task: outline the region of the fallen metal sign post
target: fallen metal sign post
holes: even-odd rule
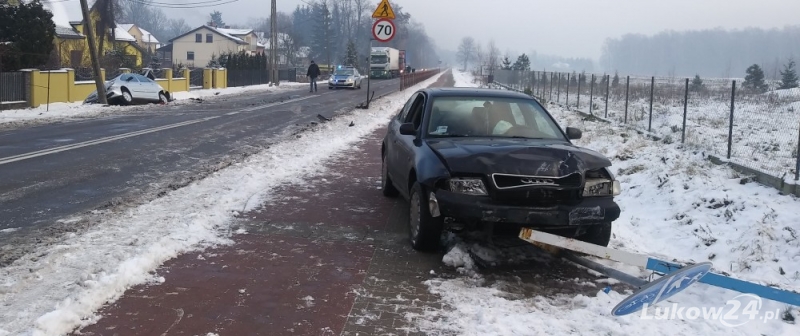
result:
[[[796,306],[800,306],[800,294],[795,292],[762,285],[733,278],[711,272],[712,263],[708,262],[685,266],[657,259],[644,255],[609,248],[526,228],[520,231],[519,238],[527,242],[542,248],[552,253],[562,253],[567,259],[616,279],[630,284],[639,287],[637,291],[621,302],[612,310],[612,314],[617,316],[626,315],[637,311],[648,305],[653,305],[670,297],[698,282],[739,292],[752,294],[771,300]],[[618,271],[574,254],[569,251],[577,252],[644,268],[663,275],[658,280],[650,282],[628,274]]]

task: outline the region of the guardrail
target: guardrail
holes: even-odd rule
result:
[[[435,69],[427,70],[423,71],[419,71],[401,75],[400,80],[400,89],[401,91],[406,89],[432,77],[440,72],[440,69]]]

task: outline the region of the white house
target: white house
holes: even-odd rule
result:
[[[241,51],[250,52],[251,46],[256,44],[255,37],[251,37],[251,42],[233,35],[211,26],[203,25],[175,38],[169,40],[172,44],[158,49],[160,52],[168,49],[171,56],[172,64],[182,64],[189,67],[204,67],[210,62],[213,57],[232,52],[236,53]]]

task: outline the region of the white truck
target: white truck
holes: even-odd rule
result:
[[[388,47],[372,47],[370,57],[370,78],[387,78],[387,79],[399,77],[403,68],[403,61],[401,58],[401,51],[397,49]]]

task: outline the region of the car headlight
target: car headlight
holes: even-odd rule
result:
[[[583,197],[608,196],[616,196],[620,194],[621,188],[618,180],[614,180],[604,179],[587,179],[585,185],[583,192]]]
[[[584,197],[606,196],[618,196],[621,192],[621,187],[619,182],[614,176],[609,169],[605,168],[593,170],[586,172],[586,179],[583,194]]]
[[[460,193],[470,195],[488,195],[487,191],[482,179],[478,178],[455,178],[448,180],[449,190],[452,192]]]

